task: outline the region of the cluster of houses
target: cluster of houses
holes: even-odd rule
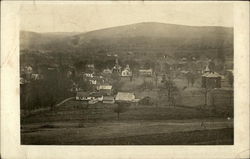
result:
[[[113,104],[116,102],[135,102],[139,101],[139,100],[135,98],[135,94],[130,92],[119,92],[115,95],[113,95],[113,90],[111,85],[100,85],[97,92],[92,92],[78,91],[76,94],[76,100],[81,101],[87,101],[89,105],[90,104],[94,104],[98,102],[100,102],[108,104]]]

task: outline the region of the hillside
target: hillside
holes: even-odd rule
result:
[[[22,31],[20,33],[20,46],[21,50],[36,50],[53,52],[74,53],[87,55],[91,53],[97,55],[110,53],[121,55],[125,55],[129,52],[133,53],[135,56],[145,55],[150,57],[156,55],[168,54],[176,56],[188,54],[191,52],[198,55],[202,53],[210,55],[217,54],[218,50],[227,54],[232,54],[233,44],[233,29],[224,27],[201,27],[189,26],[170,24],[147,22],[109,28],[92,31],[84,33],[38,33]]]

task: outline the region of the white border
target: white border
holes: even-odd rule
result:
[[[22,2],[4,1],[1,5],[1,154],[4,159],[44,159],[93,158],[121,158],[119,159],[128,158],[193,158],[234,158],[249,157],[249,2],[243,2],[165,2],[161,1],[139,2],[114,1],[110,2],[93,2],[87,1],[83,2],[77,1],[76,2],[70,1],[51,2],[45,1]],[[137,4],[148,3],[148,4],[175,3],[234,3],[234,44],[235,84],[235,116],[234,120],[235,132],[235,144],[232,146],[20,146],[20,136],[19,81],[19,10],[20,4],[28,4],[34,4],[77,4],[126,4]]]

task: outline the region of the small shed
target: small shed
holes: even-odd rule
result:
[[[113,96],[104,96],[103,99],[103,103],[112,104],[116,103],[115,102],[115,100]]]

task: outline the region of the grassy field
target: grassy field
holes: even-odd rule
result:
[[[33,135],[22,134],[22,144],[27,145],[34,144],[47,145],[51,145],[55,144],[60,145],[73,145],[71,144],[78,145],[233,145],[233,128],[224,128],[222,129],[203,130],[185,131],[181,132],[163,133],[159,133],[140,135],[135,135],[131,136],[125,135],[121,137],[112,137],[110,133],[110,137],[100,138],[86,139],[85,135],[80,132],[82,131],[77,131],[73,133],[70,131],[67,132],[67,134],[63,133],[63,135],[54,133],[54,137],[46,136]],[[72,133],[74,136],[72,138]]]
[[[71,101],[59,107],[57,107],[52,111],[50,110],[43,113],[32,115],[28,117],[22,119],[22,124],[29,123],[45,122],[68,121],[80,121],[84,122],[93,121],[112,121],[117,120],[117,113],[114,112],[114,108],[118,105],[114,104],[108,104],[98,103],[94,105],[90,105],[88,106],[82,102],[78,101]],[[163,105],[156,105],[154,106],[150,105],[148,106],[144,105],[131,105],[126,111],[120,114],[120,120],[173,120],[196,119],[206,119],[212,117],[220,117],[210,111],[196,109],[185,107],[175,107],[171,106],[171,107]]]
[[[117,119],[117,115],[114,111],[115,105],[103,104],[99,103],[95,105],[90,105],[87,109],[87,105],[81,102],[75,101],[71,101],[53,110],[27,117],[22,119],[21,136],[21,140],[22,144],[84,144],[88,145],[89,144],[198,144],[204,142],[204,144],[213,144],[216,139],[216,144],[228,144],[232,143],[232,135],[230,135],[233,128],[233,120],[229,121],[227,119],[215,116],[209,112],[183,107],[170,107],[162,106],[156,107],[140,105],[135,106],[135,105],[130,106],[126,112],[120,114],[120,120]],[[217,141],[218,134],[226,137]],[[200,134],[200,140],[195,138],[196,134]],[[183,136],[190,136],[190,140],[183,138]],[[167,139],[172,136],[177,138],[173,140]],[[206,125],[205,127],[201,126],[203,121]],[[224,130],[225,128],[229,131]]]

